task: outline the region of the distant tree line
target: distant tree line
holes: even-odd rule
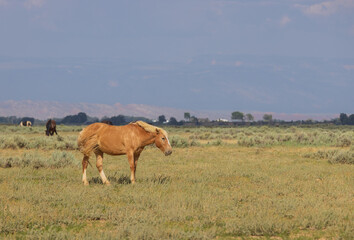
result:
[[[331,122],[335,124],[350,125],[354,125],[354,114],[348,115],[344,113],[340,113],[340,114],[339,118],[330,120],[331,121],[323,121],[326,122]],[[232,111],[231,118],[232,120],[237,121],[244,122],[244,121],[248,122],[252,122],[254,121],[254,117],[250,114],[245,114],[241,112],[237,111],[233,112]],[[273,118],[272,114],[264,114],[263,117],[263,121],[259,121],[257,122],[277,123],[284,123],[287,121],[278,120]],[[314,121],[310,119],[306,120],[298,121],[291,121],[286,123],[292,123],[296,122],[297,123],[301,122],[303,124],[308,124],[317,123],[317,121]]]
[[[244,121],[248,122],[252,122],[254,121],[254,117],[253,115],[249,113],[245,114],[239,111],[236,111],[231,113],[231,119],[234,121],[239,121],[244,122]],[[272,114],[264,114],[263,117],[263,121],[270,123],[274,120],[273,119]]]
[[[86,113],[81,112],[76,115],[69,115],[63,118],[60,122],[62,124],[83,124],[87,122],[88,118],[86,114]]]
[[[33,124],[36,121],[41,121],[39,120],[34,119],[36,118],[30,117],[21,117],[19,118],[15,116],[11,116],[7,117],[0,117],[0,124],[20,124],[21,121],[29,121]]]
[[[352,114],[348,116],[348,115],[344,113],[340,113],[340,115],[339,119],[342,125],[354,125],[354,114]]]
[[[310,119],[298,121],[286,121],[274,119],[273,118],[272,114],[263,114],[263,120],[255,121],[253,115],[249,113],[245,114],[239,111],[236,111],[231,113],[232,122],[229,122],[225,119],[219,119],[215,121],[211,121],[207,118],[200,118],[193,116],[188,112],[184,113],[184,120],[179,121],[174,117],[170,117],[168,121],[164,115],[160,115],[156,121],[143,117],[137,117],[120,115],[109,117],[104,117],[100,119],[96,117],[91,117],[86,114],[87,113],[81,112],[75,115],[68,115],[63,118],[55,118],[57,124],[74,125],[86,125],[97,122],[100,122],[104,120],[112,122],[113,125],[123,125],[140,120],[156,125],[189,126],[195,126],[202,125],[206,126],[245,125],[259,125],[270,124],[268,125],[281,124],[295,125],[302,124],[311,124],[320,123],[319,121],[315,121]],[[32,117],[23,117],[19,118],[15,116],[10,116],[8,117],[0,117],[0,124],[18,124],[22,121],[31,121],[32,124],[40,125],[46,123],[46,120],[39,120]],[[328,123],[344,125],[354,125],[354,114],[348,115],[344,113],[340,113],[339,118],[322,121],[324,123]]]
[[[91,117],[86,114],[87,113],[81,112],[76,115],[69,115],[65,117],[60,121],[59,119],[59,124],[74,125],[85,125],[97,122],[106,121],[110,121],[114,125],[124,125],[129,123],[130,122],[141,120],[147,122],[152,122],[151,120],[143,117],[138,117],[119,115],[110,117],[106,117],[106,116],[100,119],[96,117]]]
[[[130,122],[140,120],[147,122],[153,122],[150,119],[142,117],[136,117],[120,115],[116,116],[108,117],[104,117],[100,120],[99,118],[95,117],[91,117],[86,114],[87,113],[81,112],[80,113],[73,115],[68,115],[63,118],[52,118],[58,123],[56,124],[73,125],[86,125],[105,120],[111,121],[114,125],[124,125]],[[11,116],[9,117],[0,117],[0,124],[18,124],[22,121],[31,121],[32,124],[36,123],[37,125],[41,125],[45,124],[47,120],[39,120],[32,117],[21,117],[19,118],[15,116]]]

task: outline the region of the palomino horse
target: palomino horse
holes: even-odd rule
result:
[[[83,172],[83,176],[82,180],[85,186],[89,184],[86,175],[86,171],[89,161],[90,154],[94,152],[96,156],[96,165],[103,183],[108,185],[110,184],[103,171],[103,154],[105,153],[111,155],[127,155],[131,171],[131,181],[133,185],[135,182],[135,175],[138,159],[145,146],[152,144],[155,144],[166,156],[172,154],[172,149],[169,142],[167,132],[160,128],[148,124],[142,121],[136,121],[124,126],[113,126],[102,123],[95,123],[88,126],[81,131],[78,138],[78,146],[80,151],[84,156],[82,162]]]
[[[51,119],[49,119],[46,124],[46,135],[49,136],[50,134],[52,137],[55,132],[58,136],[56,129],[56,121]]]

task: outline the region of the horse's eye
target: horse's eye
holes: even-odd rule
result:
[[[162,140],[165,141],[165,139],[166,138],[162,137]]]

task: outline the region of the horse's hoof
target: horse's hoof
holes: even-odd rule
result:
[[[106,186],[110,186],[111,185],[109,181],[107,181],[104,183]]]
[[[82,183],[85,185],[83,186],[88,186],[90,184],[88,183],[90,182],[86,181]]]

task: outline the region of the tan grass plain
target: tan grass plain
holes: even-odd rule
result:
[[[331,143],[305,144],[292,142],[266,145],[262,144],[248,147],[238,145],[237,134],[242,132],[245,137],[257,135],[257,132],[273,135],[277,132],[283,134],[282,130],[271,128],[248,128],[243,131],[219,128],[168,128],[170,139],[174,137],[190,142],[199,139],[196,144],[180,147],[177,143],[172,156],[166,157],[156,148],[148,147],[140,157],[137,170],[137,184],[133,185],[129,184],[129,166],[125,156],[114,157],[105,155],[104,169],[112,185],[108,186],[102,185],[96,167],[89,167],[87,173],[90,186],[84,187],[81,181],[81,154],[71,147],[80,127],[58,126],[58,131],[62,138],[53,137],[47,141],[47,147],[0,148],[0,158],[4,159],[14,155],[20,157],[26,152],[35,152],[47,159],[56,150],[56,146],[69,146],[67,151],[73,154],[77,162],[69,166],[58,168],[45,167],[36,169],[32,167],[20,167],[0,168],[0,238],[13,239],[32,238],[57,239],[233,239],[350,239],[354,234],[354,170],[353,164],[330,164],[328,160],[304,157],[305,154],[328,149],[351,149],[353,144],[341,148]],[[18,135],[29,141],[42,141],[43,127],[37,126],[31,130],[0,127],[3,140]],[[296,128],[286,132],[298,133],[302,131],[321,133],[326,130],[336,135],[354,136],[354,128],[327,130],[314,128],[305,130]],[[71,144],[52,146],[57,141]],[[235,135],[226,135],[234,130]],[[220,141],[214,144],[215,139]]]

